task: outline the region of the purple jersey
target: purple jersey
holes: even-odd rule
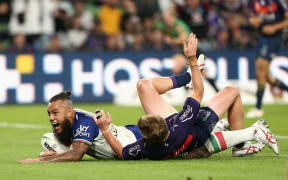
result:
[[[197,137],[193,136],[197,133],[197,129],[194,129],[195,124],[200,106],[199,102],[190,97],[189,96],[186,100],[182,111],[178,113],[172,118],[167,121],[168,126],[170,134],[165,142],[161,144],[152,144],[148,142],[143,138],[139,140],[132,144],[130,144],[123,148],[122,152],[124,159],[129,160],[135,160],[147,158],[157,160],[163,159],[167,159],[172,157],[176,157],[179,153],[183,152],[189,149],[193,149],[197,144]]]

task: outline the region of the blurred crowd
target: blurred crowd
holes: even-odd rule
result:
[[[44,51],[49,52],[72,51],[151,51],[160,51],[181,49],[181,44],[171,42],[171,37],[173,33],[169,32],[174,21],[178,21],[188,27],[190,31],[196,34],[199,39],[199,46],[203,51],[210,50],[241,49],[247,49],[254,48],[256,43],[258,32],[247,23],[248,16],[250,12],[249,7],[249,0],[84,0],[0,0],[0,51],[17,52],[23,52]],[[286,32],[283,38],[288,39]]]

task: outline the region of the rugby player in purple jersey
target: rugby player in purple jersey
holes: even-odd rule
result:
[[[147,159],[159,160],[173,158],[181,154],[186,154],[187,158],[203,157],[207,157],[213,154],[234,146],[239,150],[245,146],[244,142],[251,140],[256,140],[261,143],[266,144],[277,154],[280,152],[275,138],[271,133],[265,121],[260,121],[256,123],[251,127],[243,130],[244,113],[240,95],[237,89],[230,87],[225,88],[214,96],[208,103],[206,107],[200,108],[200,103],[202,99],[204,91],[203,83],[197,63],[196,52],[198,40],[194,34],[190,34],[188,42],[184,44],[184,51],[190,65],[191,74],[185,74],[168,78],[162,77],[140,80],[137,85],[138,94],[143,108],[147,115],[140,118],[138,124],[143,137],[135,142],[124,147],[121,144],[111,133],[109,129],[111,121],[111,116],[108,112],[107,119],[104,111],[100,111],[96,112],[97,119],[94,119],[108,143],[120,159],[130,160]],[[182,111],[178,113],[175,108],[164,100],[160,95],[174,88],[181,87],[189,83],[191,79],[194,89],[190,96],[186,100]],[[215,125],[228,109],[228,121],[232,131],[211,133]],[[254,147],[252,151],[258,152],[263,147]]]

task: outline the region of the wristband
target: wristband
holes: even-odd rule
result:
[[[196,55],[192,56],[187,57],[188,61],[191,67],[192,66],[196,66],[197,65],[198,67],[197,59]]]

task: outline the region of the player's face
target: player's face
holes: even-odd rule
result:
[[[48,104],[48,106],[47,111],[49,119],[53,129],[54,133],[60,133],[63,131],[64,127],[65,124],[69,123],[69,122],[68,118],[70,113],[69,112],[69,108],[66,102],[61,101],[63,100],[59,100]]]

